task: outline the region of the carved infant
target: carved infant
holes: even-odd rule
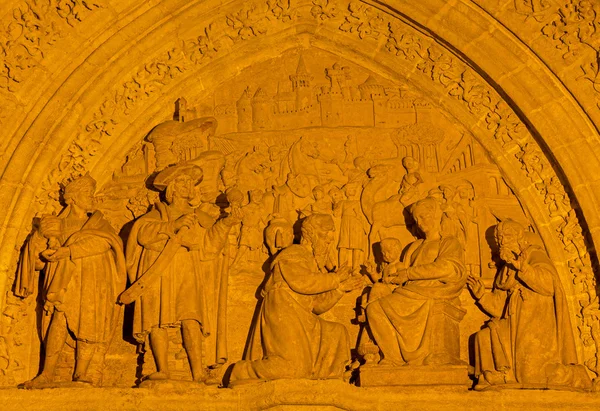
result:
[[[443,235],[441,228],[442,211],[437,200],[428,197],[415,203],[410,210],[423,238],[411,243],[403,260],[403,268],[384,269],[384,281],[399,285],[393,292],[369,302],[366,309],[367,320],[375,342],[379,348],[383,357],[379,364],[390,366],[440,364],[452,363],[458,361],[459,341],[457,322],[463,317],[455,319],[456,336],[449,338],[441,333],[442,327],[438,327],[434,318],[434,305],[452,305],[451,311],[455,311],[460,305],[458,297],[466,282],[463,247],[456,237]],[[447,346],[440,350],[432,350],[434,340],[447,342]]]

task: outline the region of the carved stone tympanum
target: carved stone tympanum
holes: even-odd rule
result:
[[[95,409],[90,397],[109,407],[177,409],[360,408],[385,409],[458,407],[514,404],[533,409],[542,402],[573,407],[600,399],[578,391],[600,391],[600,307],[597,282],[600,233],[600,62],[600,2],[588,0],[246,0],[216,1],[133,0],[3,0],[0,9],[0,386],[54,390],[0,391],[1,406]]]

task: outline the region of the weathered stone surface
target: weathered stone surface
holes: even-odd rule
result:
[[[61,409],[93,408],[111,398],[115,408],[280,409],[410,409],[488,407],[490,403],[535,409],[550,400],[555,408],[594,407],[600,372],[600,315],[596,245],[600,242],[599,50],[600,6],[592,1],[399,0],[375,3],[358,0],[147,1],[137,0],[7,0],[0,4],[0,382],[0,403],[12,395],[20,406]]]

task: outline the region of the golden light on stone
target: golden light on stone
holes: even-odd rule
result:
[[[95,409],[112,400],[118,409],[457,409],[508,406],[542,410],[550,398],[556,408],[597,409],[600,366],[600,309],[597,292],[598,261],[595,246],[600,240],[600,89],[599,85],[600,5],[590,1],[399,0],[386,2],[323,0],[180,1],[176,0],[8,0],[0,4],[0,311],[0,403],[4,409]]]

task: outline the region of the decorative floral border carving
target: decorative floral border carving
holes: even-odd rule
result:
[[[63,34],[65,29],[65,23],[69,26],[73,26],[80,22],[92,11],[104,7],[103,0],[23,0],[20,5],[12,10],[12,18],[5,28],[0,29],[0,87],[12,92],[16,91],[18,87],[27,77],[31,69],[37,67],[47,51]]]
[[[563,59],[567,60],[577,58],[584,53],[591,51],[591,57],[580,66],[582,73],[576,80],[587,80],[595,93],[596,104],[599,109],[600,107],[600,3],[590,0],[561,0],[563,2],[546,0],[515,0],[514,11],[534,20],[541,24],[541,33],[550,40],[562,54]]]

